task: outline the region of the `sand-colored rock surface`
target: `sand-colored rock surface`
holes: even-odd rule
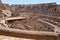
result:
[[[33,39],[29,39],[23,38],[19,38],[7,36],[0,35],[0,40],[35,40]]]

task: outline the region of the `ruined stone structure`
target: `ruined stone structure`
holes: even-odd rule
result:
[[[12,4],[12,5],[7,4],[3,4],[1,1],[1,0],[0,1],[0,34],[2,35],[11,36],[21,38],[23,38],[23,39],[24,40],[25,37],[27,39],[41,40],[60,40],[60,5],[55,4],[57,3],[52,3],[38,4],[18,4],[20,5],[16,4]]]
[[[15,12],[19,14],[22,13],[28,13],[37,14],[35,13],[45,15],[55,16],[59,16],[60,15],[59,11],[60,13],[59,8],[60,8],[59,5],[58,5],[55,3],[48,3],[44,4],[36,4],[24,5],[17,5],[15,4],[14,6],[14,4],[10,6],[12,11],[13,11],[14,14]],[[57,13],[58,13],[58,14],[57,15]]]
[[[21,5],[13,4],[12,5],[0,3],[0,9],[3,10],[10,10],[14,15],[15,17],[17,15],[18,17],[20,14],[25,13],[29,13],[36,14],[36,13],[44,15],[56,16],[60,16],[60,12],[59,14],[60,10],[59,11],[60,6],[55,3],[51,3],[39,4],[27,4],[23,5],[25,4]],[[57,13],[58,13],[58,14],[57,15]],[[19,15],[18,15],[18,14],[19,14]]]

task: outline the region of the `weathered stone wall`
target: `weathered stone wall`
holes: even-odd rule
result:
[[[57,40],[57,38],[53,36],[52,37],[48,36],[42,36],[38,38],[34,39],[26,38],[20,38],[7,36],[0,35],[0,40]],[[48,37],[50,38],[47,38]]]

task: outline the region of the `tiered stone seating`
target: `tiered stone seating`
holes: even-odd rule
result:
[[[51,18],[49,17],[50,18],[46,17],[42,17],[39,19],[43,19],[43,20],[53,24],[53,25],[57,25],[57,27],[60,27],[60,19],[52,17]]]

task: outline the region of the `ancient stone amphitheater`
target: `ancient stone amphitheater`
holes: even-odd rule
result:
[[[3,4],[1,1],[1,0],[0,1],[0,40],[60,40],[60,5],[58,5],[55,3],[51,3],[37,4],[18,4],[20,5],[16,4],[12,4],[12,5],[7,4]]]

